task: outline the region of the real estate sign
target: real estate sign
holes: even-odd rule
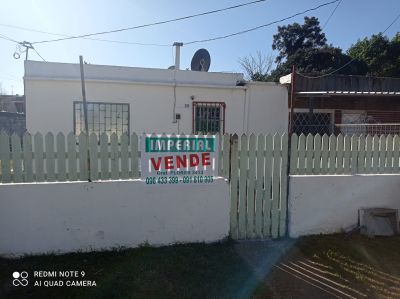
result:
[[[211,183],[214,181],[214,177],[218,176],[218,136],[198,135],[153,135],[143,134],[141,141],[141,175],[146,184],[184,184],[193,183],[198,184]]]

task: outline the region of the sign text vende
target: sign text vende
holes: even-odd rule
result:
[[[142,172],[142,178],[151,184],[159,182],[159,183],[204,182],[213,182],[212,178],[217,176],[218,156],[218,136],[194,135],[149,135],[143,134],[141,142],[142,156],[141,160]]]

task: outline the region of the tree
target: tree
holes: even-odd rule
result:
[[[264,55],[261,51],[257,51],[255,55],[256,56],[250,55],[239,59],[239,63],[244,71],[246,75],[246,79],[250,79],[254,81],[264,81],[269,75],[272,69],[273,63],[273,55]]]
[[[362,75],[366,73],[367,69],[365,64],[357,59],[346,67],[340,68],[352,59],[350,56],[342,52],[340,48],[327,44],[327,40],[320,26],[318,19],[314,17],[305,17],[302,25],[296,23],[278,27],[278,33],[273,36],[273,40],[272,49],[280,51],[276,59],[277,65],[276,69],[272,71],[270,76],[266,79],[273,81],[279,81],[279,77],[289,74],[292,70],[292,66],[296,65],[297,70],[302,73],[307,73],[316,76],[326,74],[341,68],[337,73],[344,74],[357,74]]]
[[[279,81],[279,78],[292,72],[292,66],[295,65],[297,70],[301,73],[305,73],[314,76],[327,74],[338,69],[341,69],[336,73],[341,74],[365,75],[367,68],[366,64],[358,60],[357,59],[342,69],[342,67],[351,60],[351,57],[343,53],[341,49],[333,46],[325,46],[325,47],[314,49],[300,49],[293,55],[288,57],[288,59],[283,63],[277,66],[277,68],[273,71],[268,79],[272,81]]]
[[[276,58],[275,62],[279,64],[283,62],[295,54],[299,50],[315,49],[327,46],[327,40],[319,24],[318,18],[312,17],[305,17],[303,26],[297,23],[290,24],[286,26],[278,26],[278,33],[273,36],[272,49],[280,51]]]
[[[359,40],[349,48],[347,52],[350,57],[363,61],[367,67],[367,75],[377,76],[400,77],[400,32],[398,32],[392,40],[382,34],[373,35],[369,38],[364,38],[363,40]]]

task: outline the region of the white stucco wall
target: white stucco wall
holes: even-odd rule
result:
[[[229,228],[229,212],[230,204],[228,183],[222,179],[217,179],[213,184],[203,185],[162,185],[150,186],[139,180],[127,181],[116,181],[89,183],[83,182],[57,183],[7,184],[0,185],[0,255],[36,254],[50,252],[70,252],[80,250],[99,250],[118,246],[135,247],[146,242],[152,245],[164,245],[179,242],[210,242],[220,240],[228,236]]]
[[[290,237],[297,237],[306,235],[335,233],[357,224],[359,209],[369,207],[383,207],[400,209],[400,175],[343,175],[297,176],[290,176],[289,195],[289,233]]]
[[[287,98],[288,92],[285,86],[269,82],[251,82],[247,84],[250,101],[248,105],[247,122],[247,128],[246,133],[253,133],[257,134],[264,133],[273,133],[277,132],[281,134],[288,132],[288,121]]]
[[[274,83],[250,83],[245,86],[236,86],[236,82],[244,77],[240,74],[213,73],[195,72],[183,70],[178,71],[154,69],[90,65],[85,65],[86,91],[88,101],[118,103],[130,103],[130,131],[140,133],[163,133],[192,132],[192,101],[217,102],[224,102],[226,106],[226,112],[225,131],[229,133],[249,133],[286,132],[288,123],[287,116],[287,92],[285,87]],[[25,65],[26,116],[27,131],[34,133],[38,132],[62,132],[67,133],[73,131],[73,101],[82,101],[79,65],[75,64],[47,63],[43,62],[27,61]],[[173,124],[174,87],[176,82],[176,113],[180,113],[182,118],[179,122]]]

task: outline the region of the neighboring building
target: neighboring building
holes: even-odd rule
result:
[[[89,132],[103,133],[121,132],[194,133],[245,133],[288,132],[287,109],[288,93],[286,87],[277,83],[245,82],[242,74],[202,72],[185,70],[155,69],[84,64],[86,93],[88,105],[88,118]],[[83,128],[83,106],[79,64],[73,64],[25,61],[25,78],[27,128],[28,132],[81,132]]]
[[[17,95],[0,95],[0,131],[4,131],[10,135],[14,133],[21,135],[26,131],[25,112],[25,97]]]
[[[296,73],[294,80],[293,115],[293,132],[297,133],[344,134],[400,134],[400,78],[384,78],[359,76],[336,75],[317,78],[309,78]],[[291,84],[292,79],[291,74],[281,78],[280,83],[285,84]],[[291,108],[291,100],[288,101],[289,112]]]

